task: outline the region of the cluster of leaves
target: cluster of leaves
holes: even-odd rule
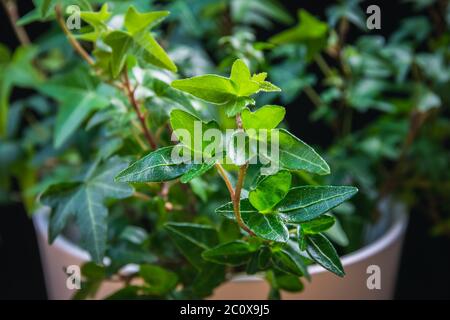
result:
[[[181,144],[191,152],[201,154],[206,160],[201,164],[177,163],[172,158],[171,130],[184,129],[193,134],[195,121],[201,121],[204,128],[226,129],[231,126],[242,132],[252,129],[276,129],[283,120],[286,112],[280,105],[267,105],[257,108],[254,96],[260,92],[280,92],[280,88],[268,81],[266,72],[252,74],[243,59],[233,60],[229,78],[213,74],[195,75],[191,78],[177,79],[175,72],[190,74],[192,69],[185,65],[177,67],[150,30],[168,15],[169,11],[155,11],[155,4],[133,6],[132,1],[100,3],[79,1],[83,28],[73,33],[65,27],[64,15],[68,1],[35,1],[36,9],[19,20],[17,28],[38,21],[56,21],[55,30],[34,46],[27,44],[17,50],[11,58],[8,49],[1,47],[1,69],[15,75],[11,78],[1,77],[2,92],[9,93],[14,86],[35,89],[40,94],[8,106],[8,94],[2,96],[2,146],[11,156],[2,161],[6,174],[1,181],[10,181],[11,174],[23,180],[24,196],[30,199],[30,212],[36,207],[34,199],[39,194],[39,202],[52,208],[49,220],[49,243],[65,234],[90,253],[92,261],[83,266],[84,283],[75,298],[93,297],[104,280],[114,278],[123,279],[124,287],[109,298],[199,298],[207,296],[234,272],[264,273],[272,288],[269,296],[279,299],[281,290],[298,291],[303,289],[300,277],[309,278],[307,265],[315,262],[339,276],[345,275],[338,255],[328,238],[328,230],[337,222],[332,214],[325,214],[354,195],[358,189],[347,186],[302,185],[299,176],[307,173],[325,175],[331,173],[328,164],[308,145],[284,129],[279,129],[279,158],[273,159],[280,170],[269,175],[261,175],[262,163],[252,164],[242,160],[242,149],[226,155],[235,164],[223,165],[208,152],[206,140],[199,144],[179,138]],[[258,25],[267,17],[290,23],[290,17],[273,1],[231,2],[233,20]],[[169,5],[175,13],[187,3],[177,1]],[[253,11],[253,19],[244,19],[240,14],[246,10]],[[20,112],[28,123],[23,131],[20,127]],[[124,272],[131,265],[138,265],[137,271]],[[71,52],[69,43],[83,60]],[[177,28],[185,33],[188,27]]]

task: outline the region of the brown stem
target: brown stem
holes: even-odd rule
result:
[[[234,190],[232,185],[230,181],[226,172],[223,167],[220,163],[216,163],[215,166],[219,174],[224,181],[232,199],[234,199]]]
[[[130,103],[133,107],[141,124],[142,130],[148,142],[152,149],[156,149],[157,147],[156,143],[153,137],[148,128],[145,118],[140,109],[140,107],[135,97],[135,92],[131,87],[128,75],[128,70],[127,66],[125,66],[123,74],[124,74],[124,84],[123,82]]]
[[[69,30],[67,29],[66,24],[63,17],[62,12],[60,5],[56,5],[55,8],[56,19],[61,28],[67,37],[70,43],[77,53],[90,65],[94,65],[94,61],[90,56],[73,36]]]
[[[26,31],[23,27],[17,25],[17,22],[19,18],[18,10],[15,1],[11,0],[2,0],[2,3],[6,11],[12,27],[21,45],[26,46],[30,45],[31,43],[30,39]]]
[[[234,194],[233,201],[234,214],[238,223],[240,227],[253,236],[254,234],[245,224],[242,219],[240,209],[240,200],[241,192],[246,173],[248,167],[248,163],[246,163],[239,168],[238,180],[236,186]]]

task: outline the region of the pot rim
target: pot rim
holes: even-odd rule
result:
[[[345,267],[359,262],[382,251],[402,236],[406,229],[408,220],[408,216],[403,205],[397,203],[392,205],[391,209],[393,218],[390,226],[385,233],[373,242],[355,251],[341,257],[342,265]],[[62,235],[60,235],[55,240],[51,246],[63,251],[68,252],[80,260],[90,260],[89,254]],[[48,239],[47,231],[48,229],[48,214],[51,210],[47,207],[43,207],[36,212],[32,218],[36,229],[39,234],[43,235],[45,239]],[[233,276],[233,281],[260,281],[262,277],[257,275],[237,274]],[[318,264],[308,265],[308,270],[311,275],[327,272],[328,271]],[[133,270],[138,266],[128,265],[121,270],[125,273]]]

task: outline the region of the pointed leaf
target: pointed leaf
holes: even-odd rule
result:
[[[250,191],[249,196],[249,200],[253,207],[257,209],[260,213],[266,213],[271,212],[273,207],[277,204],[285,197],[288,192],[290,188],[291,182],[291,176],[290,172],[286,171],[280,171],[273,175],[263,177],[258,183],[255,189]]]
[[[307,251],[313,260],[319,264],[326,269],[332,272],[341,277],[345,275],[342,265],[335,249],[327,238],[321,234],[307,236]]]
[[[147,29],[151,28],[161,22],[165,17],[169,15],[169,11],[158,11],[148,12],[142,13],[138,12],[134,6],[130,6],[127,11],[125,15],[125,19],[124,24],[126,28],[132,35],[143,30],[147,30]]]
[[[266,105],[253,112],[248,109],[243,110],[242,115],[242,122],[244,129],[256,129],[254,130],[262,129],[266,129],[268,130],[276,128],[278,125],[284,118],[286,112],[284,107],[273,105]]]
[[[304,186],[300,187],[292,188],[283,200],[278,204],[276,208],[282,215],[284,221],[291,223],[299,223],[312,220],[347,200],[357,193],[358,189],[354,187],[346,186]]]

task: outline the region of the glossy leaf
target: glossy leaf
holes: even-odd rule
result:
[[[278,204],[276,208],[282,215],[284,221],[291,223],[299,223],[312,220],[347,200],[357,193],[358,189],[354,187],[346,186],[304,186],[300,187],[292,188],[283,200]]]
[[[307,222],[301,224],[301,228],[305,234],[315,234],[323,232],[327,230],[333,226],[336,220],[333,216],[327,215],[322,215],[317,218]]]
[[[307,273],[306,270],[306,266],[302,259],[301,255],[296,254],[285,249],[281,249],[274,252],[272,252],[272,259],[274,266],[282,271],[298,276],[303,276]]]
[[[332,272],[341,277],[345,275],[342,265],[335,249],[331,243],[326,237],[321,234],[307,236],[307,251],[313,260],[322,266],[326,269]]]
[[[133,163],[127,168],[119,173],[116,177],[116,181],[123,182],[157,182],[173,180],[183,175],[195,167],[201,167],[201,165],[180,163],[176,162],[172,159],[172,152],[175,147],[169,146],[170,147],[165,147],[152,152]]]
[[[268,176],[264,176],[258,183],[255,189],[254,189],[249,192],[249,200],[253,207],[257,209],[260,213],[266,213],[271,212],[273,207],[277,204],[285,197],[289,190],[291,185],[291,180],[292,178],[290,172],[286,171],[280,171],[273,175]]]
[[[228,242],[229,243],[222,244],[207,250],[202,253],[202,257],[206,260],[216,263],[229,265],[234,266],[245,264],[249,259],[253,252],[257,249],[253,247],[247,242],[239,240]]]

